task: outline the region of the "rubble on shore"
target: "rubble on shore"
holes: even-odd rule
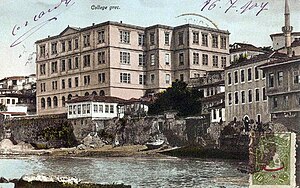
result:
[[[75,157],[161,157],[165,156],[159,153],[168,147],[165,147],[153,150],[147,150],[147,147],[144,145],[135,145],[115,146],[103,144],[98,140],[97,141],[98,144],[95,144],[94,140],[88,140],[83,144],[78,145],[77,147],[67,148],[36,149],[29,144],[25,143],[21,143],[15,144],[9,139],[3,139],[0,143],[0,155],[5,156],[9,155],[22,156],[38,155],[41,156],[57,156],[64,157],[62,156]]]
[[[78,178],[74,177],[66,176],[51,175],[43,174],[33,174],[29,175],[24,175],[19,179],[14,179],[8,180],[4,177],[0,177],[0,183],[13,183],[15,184],[14,188],[66,188],[64,187],[73,188],[128,188],[132,187],[130,185],[118,184],[99,184],[88,182],[84,182]]]

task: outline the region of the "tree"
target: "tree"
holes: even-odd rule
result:
[[[181,116],[186,116],[191,115],[200,114],[201,110],[201,103],[199,99],[203,97],[203,93],[199,91],[196,89],[188,88],[186,83],[181,81],[177,81],[172,83],[172,87],[169,88],[165,91],[159,94],[157,99],[154,103],[149,106],[149,114],[160,114],[166,111],[170,110],[174,110],[178,111],[178,115]]]
[[[7,107],[5,105],[1,104],[0,105],[0,111],[7,111]]]
[[[272,46],[265,46],[260,48],[263,49],[261,50],[268,52],[272,52],[273,50]]]

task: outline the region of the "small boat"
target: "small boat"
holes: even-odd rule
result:
[[[153,141],[155,142],[148,142],[145,144],[149,150],[161,148],[160,147],[164,144],[164,140],[159,139],[157,140]]]

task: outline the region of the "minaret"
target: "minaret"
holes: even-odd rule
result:
[[[291,57],[292,55],[292,50],[291,46],[292,40],[291,35],[293,28],[294,27],[290,26],[290,12],[289,7],[288,0],[285,0],[285,14],[284,12],[285,18],[285,25],[286,26],[282,27],[283,34],[284,32],[285,40],[285,48],[287,49],[287,53],[288,57]]]

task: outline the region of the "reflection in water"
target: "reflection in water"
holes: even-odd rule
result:
[[[132,185],[134,187],[221,187],[231,188],[240,187],[247,187],[248,176],[239,172],[236,170],[237,162],[233,161],[220,161],[216,160],[212,161],[197,159],[182,159],[172,158],[158,159],[136,158],[70,158],[36,157],[18,158],[14,159],[4,158],[0,159],[0,177],[13,178],[20,178],[23,174],[40,173],[45,173],[63,175],[75,176],[85,181],[90,181],[100,183],[123,183]]]

